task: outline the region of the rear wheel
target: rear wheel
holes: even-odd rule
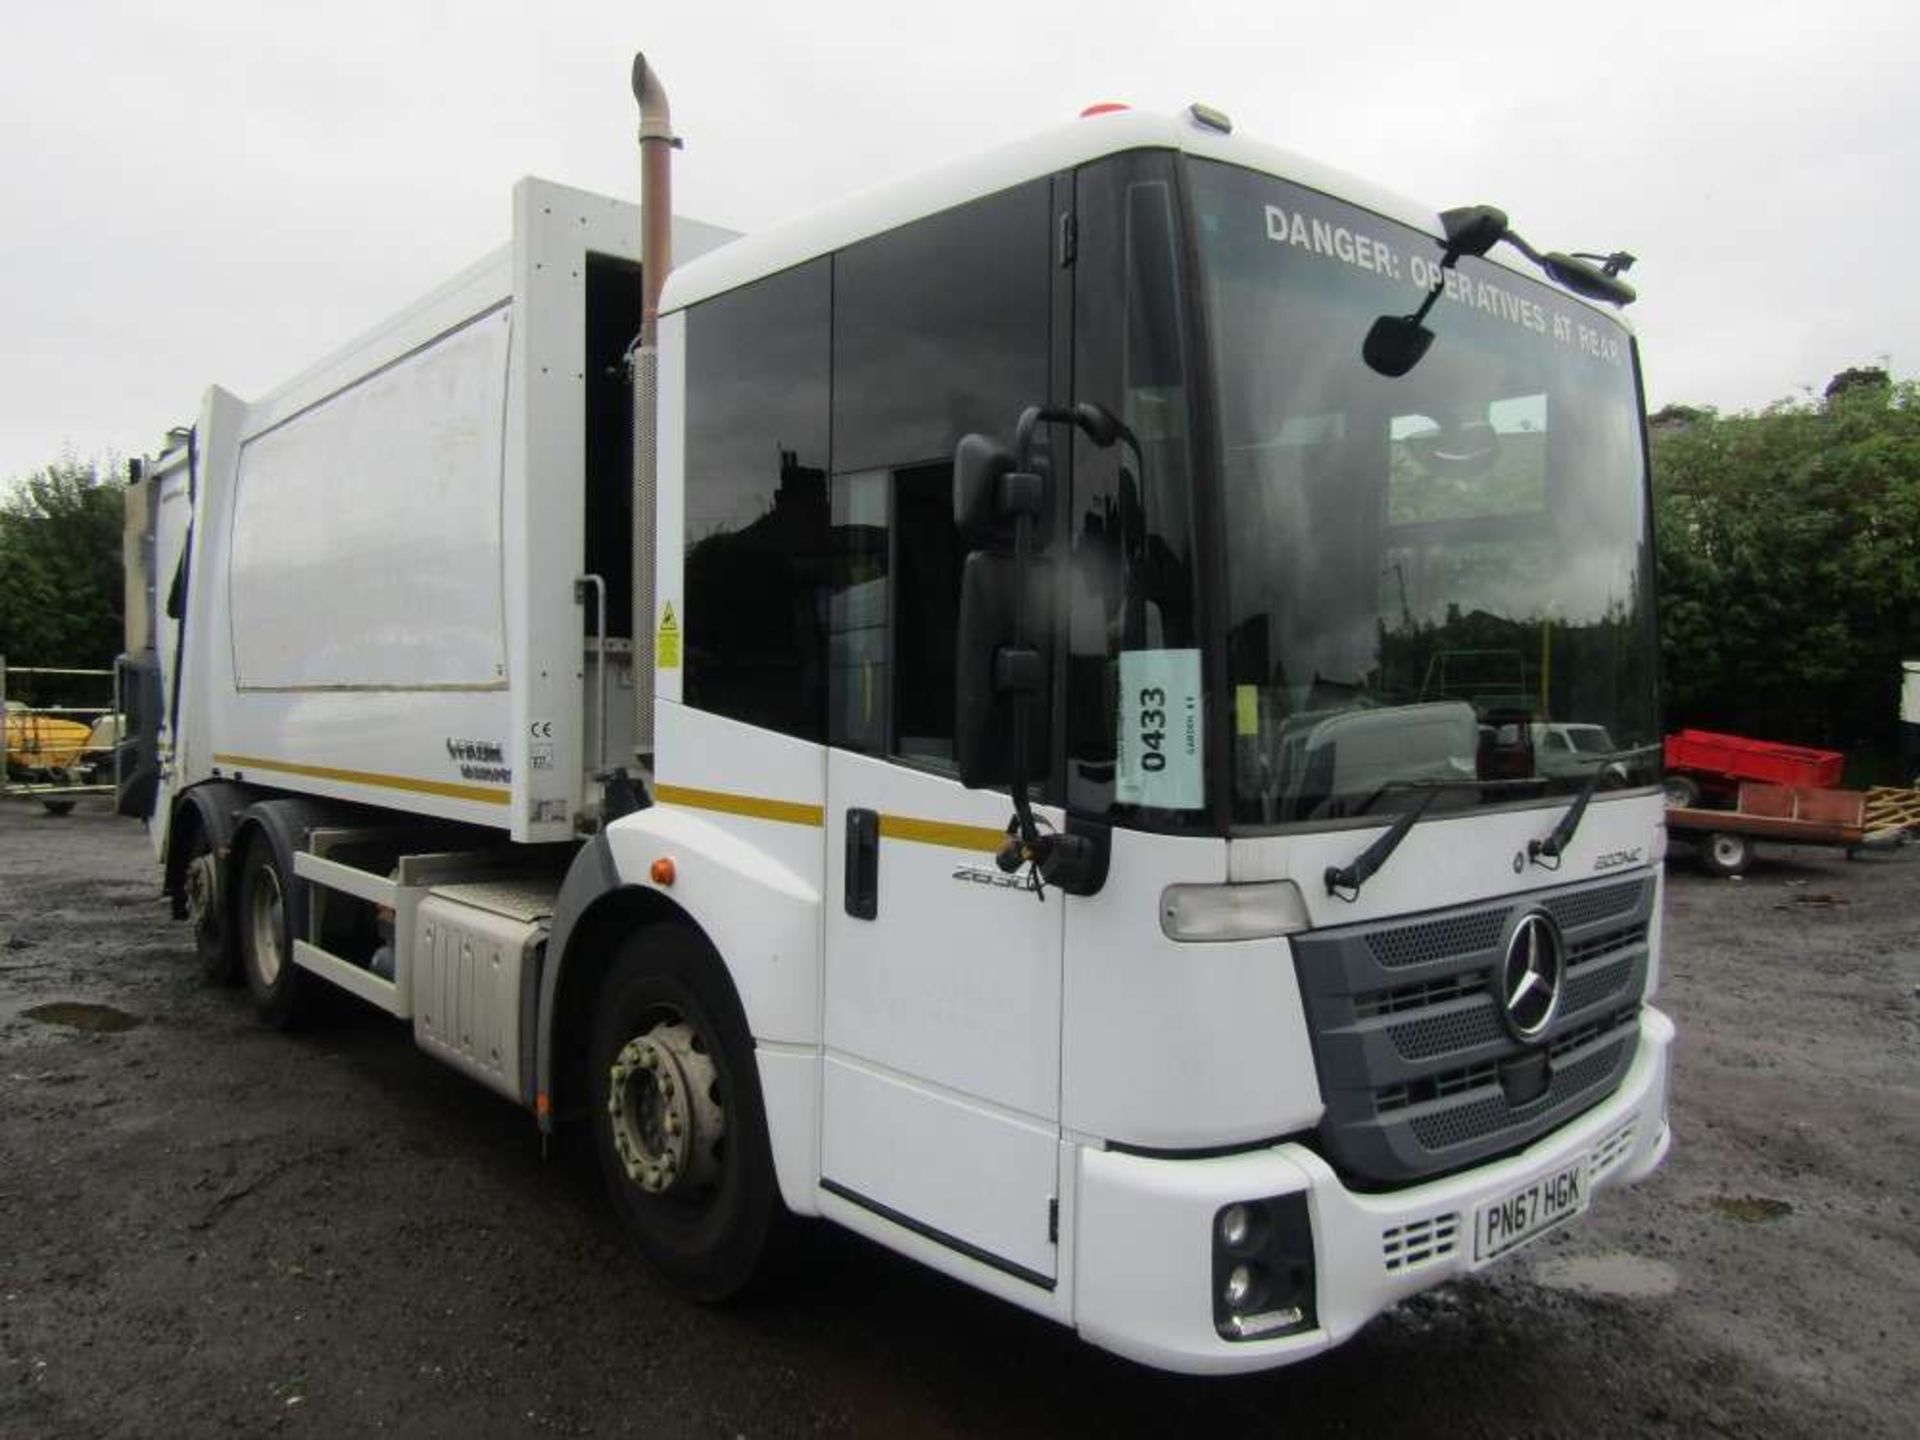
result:
[[[295,1029],[305,1018],[316,982],[292,962],[292,919],[295,910],[293,890],[270,837],[259,832],[248,843],[240,875],[238,914],[240,966],[260,1017],[278,1029]]]
[[[63,816],[69,814],[74,808],[76,802],[70,799],[48,799],[42,801],[44,809],[53,816]]]
[[[642,1254],[673,1285],[703,1301],[721,1301],[745,1287],[759,1265],[779,1204],[750,1034],[720,965],[698,936],[680,926],[650,926],[625,944],[602,986],[590,1050],[592,1119],[598,1156],[614,1206]]]
[[[1749,837],[1727,832],[1714,832],[1707,836],[1699,851],[1702,863],[1711,874],[1728,877],[1743,874],[1750,866],[1753,853],[1753,843]]]

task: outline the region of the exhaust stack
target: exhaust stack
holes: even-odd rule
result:
[[[657,331],[659,300],[671,263],[671,152],[680,145],[672,133],[668,97],[656,73],[637,52],[632,63],[632,88],[640,112],[643,302],[640,333],[633,351],[633,579],[634,757],[649,771],[654,747],[653,714],[656,663],[654,616],[657,468]]]

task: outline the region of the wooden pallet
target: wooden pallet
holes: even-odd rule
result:
[[[1920,834],[1920,789],[1892,787],[1873,787],[1867,793],[1865,809],[1866,828],[1871,832],[1903,829]]]

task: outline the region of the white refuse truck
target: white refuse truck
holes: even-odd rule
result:
[[[745,238],[668,215],[669,122],[657,78],[635,64],[648,180],[641,208],[530,179],[515,189],[511,245],[302,377],[251,403],[217,388],[130,486],[127,810],[141,815],[209,978],[243,981],[267,1022],[291,1027],[329,985],[408,1023],[422,1049],[526,1107],[542,1132],[572,1119],[590,1129],[620,1216],[660,1273],[705,1299],[739,1290],[781,1215],[821,1216],[1154,1366],[1203,1373],[1268,1368],[1326,1349],[1405,1296],[1489,1265],[1657,1166],[1666,1149],[1670,1023],[1651,1004],[1660,965],[1662,828],[1648,475],[1635,344],[1617,317],[1625,261],[1537,253],[1489,206],[1436,213],[1249,138],[1204,105],[1170,118],[1103,107],[1061,128]],[[1541,763],[1540,726],[1591,727],[1622,748],[1587,768]],[[1483,685],[1461,656],[1511,656]]]

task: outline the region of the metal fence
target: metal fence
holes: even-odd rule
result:
[[[123,713],[118,669],[11,666],[0,655],[0,712],[4,713],[4,765],[0,767],[0,798],[35,801],[54,814],[66,814],[82,795],[112,795],[117,789],[118,750]],[[103,694],[103,699],[87,704],[89,692]]]

